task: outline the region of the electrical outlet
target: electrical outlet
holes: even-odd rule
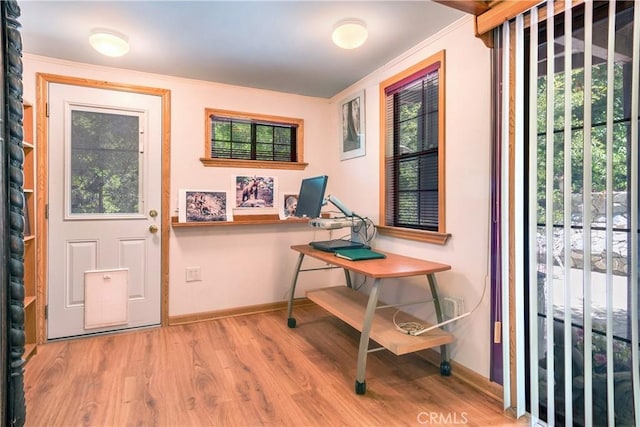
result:
[[[464,309],[463,304],[463,299],[458,297],[443,297],[441,303],[443,314],[444,319],[450,319],[461,315]]]
[[[187,267],[186,270],[186,282],[202,281],[201,272],[201,268],[199,267]]]

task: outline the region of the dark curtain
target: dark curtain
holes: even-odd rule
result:
[[[496,46],[492,51],[492,73],[493,77],[492,96],[492,113],[493,133],[491,153],[491,252],[491,349],[490,380],[503,385],[503,355],[502,344],[504,337],[496,335],[495,325],[502,321],[502,260],[501,256],[502,248],[502,241],[501,228],[502,224],[501,211],[501,188],[502,184],[501,175],[502,166],[501,161],[502,153],[501,144],[502,134],[501,130],[502,124],[501,118],[502,114],[501,106],[502,88],[502,64],[501,59],[502,53],[500,33],[496,32],[494,36]]]
[[[0,313],[2,354],[1,369],[3,379],[2,392],[2,425],[21,426],[25,423],[26,410],[24,392],[24,363],[23,359],[25,339],[24,326],[24,250],[23,231],[24,225],[23,166],[24,156],[22,146],[23,134],[22,121],[23,117],[22,98],[23,94],[22,81],[22,46],[18,20],[21,11],[16,1],[9,0],[0,2],[1,24],[0,37],[2,50],[0,98],[0,149],[2,156],[0,163],[0,191],[1,211],[0,220],[3,236],[0,251],[2,278],[0,289]]]

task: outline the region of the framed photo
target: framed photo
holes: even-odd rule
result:
[[[298,194],[290,192],[280,193],[279,216],[280,219],[287,219],[291,217],[294,217],[297,206],[298,200]]]
[[[340,156],[341,160],[349,159],[365,155],[365,136],[364,132],[365,126],[365,91],[363,90],[344,100],[340,104],[340,122],[341,126],[340,131]]]
[[[274,176],[235,176],[234,180],[235,196],[235,207],[243,209],[270,208],[275,208],[276,180]]]
[[[231,197],[227,191],[181,189],[179,192],[179,222],[199,222],[222,221],[233,221],[233,216],[231,202]]]

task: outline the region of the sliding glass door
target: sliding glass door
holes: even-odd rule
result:
[[[638,83],[633,68],[639,50],[633,37],[634,11],[633,2],[588,2],[558,14],[547,16],[528,28],[525,35],[525,77],[529,79],[524,103],[530,107],[524,121],[528,130],[529,180],[528,190],[529,226],[528,264],[531,290],[529,305],[531,325],[530,349],[536,349],[530,361],[532,389],[531,410],[551,424],[582,425],[634,425],[633,343],[637,346],[638,233],[637,220]]]
[[[639,260],[638,195],[640,186],[638,176],[639,120],[640,4],[622,1],[585,2],[576,6],[570,1],[545,3],[506,24],[499,34],[505,51],[504,62],[509,64],[502,80],[513,95],[502,106],[505,116],[516,124],[510,128],[514,145],[503,144],[503,149],[514,151],[512,171],[525,171],[521,188],[515,178],[514,200],[516,240],[524,236],[521,252],[514,244],[515,263],[521,255],[523,267],[514,283],[524,286],[527,329],[527,409],[535,420],[546,421],[549,425],[622,426],[639,425],[635,415],[640,408],[640,387],[638,355],[638,266]],[[518,220],[523,224],[519,237]]]

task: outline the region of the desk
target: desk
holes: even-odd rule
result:
[[[453,342],[453,336],[441,329],[435,329],[417,336],[403,334],[394,327],[393,318],[397,306],[389,305],[379,305],[378,299],[383,278],[399,278],[426,275],[434,303],[438,324],[443,320],[435,273],[452,269],[449,265],[378,251],[387,255],[385,259],[351,261],[337,257],[333,253],[317,250],[308,245],[295,245],[290,248],[299,253],[292,281],[288,304],[287,323],[290,328],[296,328],[296,320],[292,317],[293,299],[298,278],[300,272],[332,268],[343,268],[347,287],[340,286],[324,288],[307,292],[307,297],[323,308],[361,332],[357,362],[355,389],[356,394],[364,394],[366,390],[365,372],[367,353],[385,348],[397,355],[409,353],[438,346],[442,349],[440,371],[442,375],[449,376],[451,371],[448,355],[447,344]],[[368,297],[352,288],[350,272],[358,273],[374,279],[371,291]],[[301,269],[305,255],[329,264],[328,267]],[[369,342],[370,338],[383,347],[369,350]],[[425,322],[412,318],[413,321]]]

